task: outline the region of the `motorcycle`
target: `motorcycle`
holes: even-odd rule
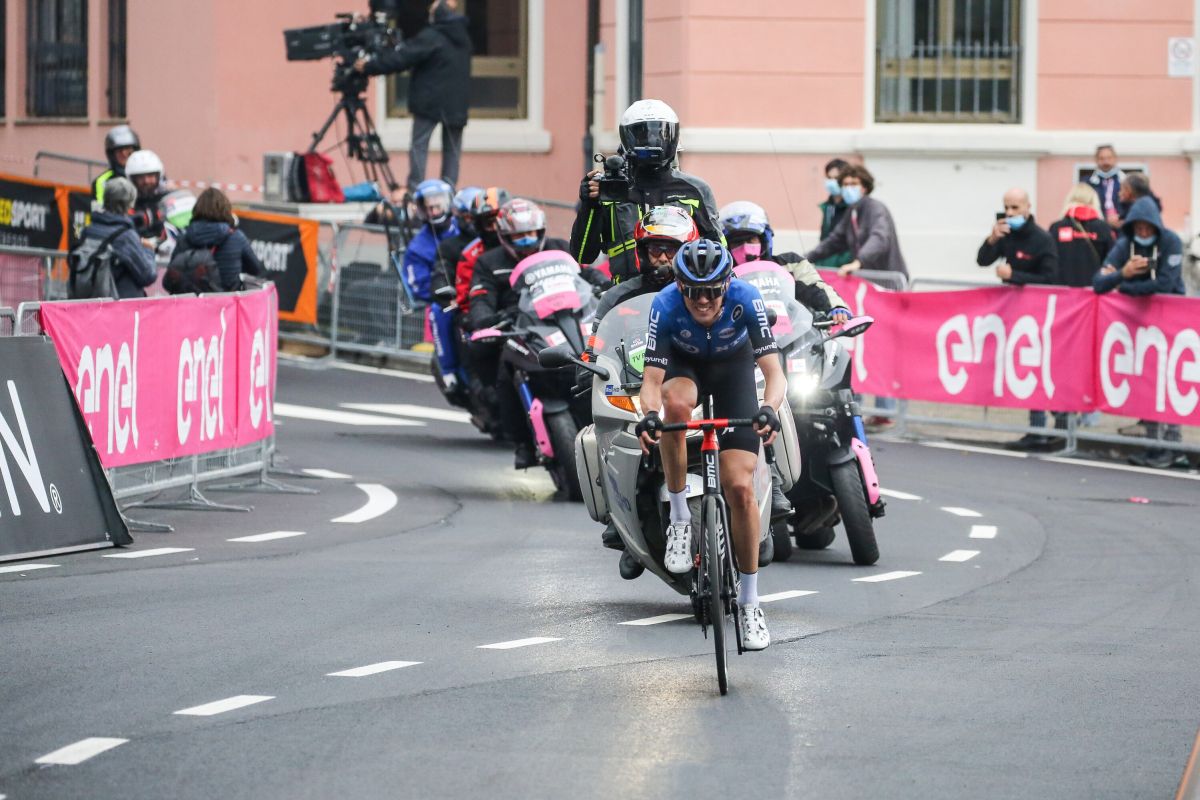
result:
[[[855,564],[872,565],[880,558],[872,520],[884,516],[886,506],[879,493],[879,482],[851,384],[850,355],[839,339],[862,335],[874,321],[869,317],[855,317],[839,327],[829,319],[815,319],[810,311],[794,298],[794,279],[788,271],[772,262],[758,261],[739,266],[734,272],[758,287],[768,307],[778,312],[775,330],[788,377],[788,399],[798,430],[804,466],[799,479],[787,494],[797,511],[789,525],[796,545],[803,549],[822,549],[829,546],[836,536],[834,526],[842,522]],[[776,559],[784,560],[791,545],[776,538]]]
[[[581,354],[598,304],[591,286],[581,276],[580,267],[567,252],[551,250],[532,255],[519,262],[510,275],[510,285],[521,294],[515,316],[496,327],[477,331],[471,337],[473,342],[503,341],[499,360],[512,373],[518,395],[522,401],[541,464],[549,471],[556,489],[574,501],[582,500],[573,445],[579,428],[591,422],[587,398],[578,398],[573,395],[574,377],[572,371],[541,365],[538,356],[541,351],[558,346],[577,358]]]
[[[449,379],[442,372],[439,357],[430,358],[430,371],[436,385],[446,402],[467,412],[471,422],[479,432],[489,436],[496,441],[503,441],[504,433],[500,418],[495,388],[495,380],[485,381],[478,371],[479,367],[495,369],[495,364],[472,366],[469,356],[472,335],[455,324],[453,335],[458,339],[448,342],[442,341],[437,325],[430,325],[434,338],[435,349],[440,352],[445,347],[457,347],[457,351],[463,355],[455,372]]]
[[[582,429],[575,442],[575,462],[585,506],[592,519],[605,524],[611,519],[625,544],[619,565],[622,578],[635,579],[647,569],[681,594],[690,595],[698,620],[702,615],[693,574],[676,575],[666,570],[662,561],[665,550],[665,530],[669,517],[669,498],[662,466],[656,450],[644,458],[634,429],[642,414],[639,396],[643,372],[649,311],[655,295],[649,294],[629,299],[612,309],[602,320],[592,344],[596,357],[593,362],[582,362],[562,346],[541,352],[541,362],[547,366],[579,365],[592,372],[591,410],[594,423]],[[765,565],[771,560],[770,514],[771,510],[771,478],[765,456],[762,452],[752,480],[760,516],[760,562]],[[686,488],[695,530],[699,530],[700,500],[703,493],[700,446],[704,434],[693,430],[686,435],[688,462]],[[774,446],[786,488],[800,472],[794,425],[786,405],[780,415],[783,429]]]

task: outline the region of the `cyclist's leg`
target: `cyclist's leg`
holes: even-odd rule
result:
[[[687,463],[685,432],[662,433],[659,446],[670,502],[670,517],[665,539],[664,567],[671,573],[686,574],[693,566],[691,516],[687,501],[686,473]],[[666,380],[663,386],[663,417],[667,423],[683,422],[689,419],[699,391],[695,380],[681,373],[680,369],[673,364],[668,367]]]
[[[729,509],[731,524],[731,537],[737,557],[739,573],[754,574],[758,569],[758,551],[760,535],[760,517],[753,486],[753,475],[758,463],[758,453],[730,447],[722,449],[720,456],[721,481],[724,494]]]

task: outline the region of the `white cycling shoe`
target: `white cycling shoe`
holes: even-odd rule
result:
[[[770,643],[770,634],[766,624],[764,613],[760,606],[741,606],[738,611],[741,616],[742,648],[748,651],[758,651],[766,649]]]
[[[673,574],[683,574],[689,572],[693,567],[693,560],[691,543],[692,535],[690,522],[679,522],[669,524],[666,534],[666,546],[664,558],[664,567]]]

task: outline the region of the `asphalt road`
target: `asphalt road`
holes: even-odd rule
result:
[[[214,500],[255,505],[251,513],[143,510],[138,516],[176,524],[176,534],[137,534],[133,548],[62,556],[0,570],[0,797],[25,798],[635,797],[1162,798],[1172,795],[1200,722],[1200,602],[1195,475],[1173,477],[882,441],[873,443],[883,483],[894,495],[878,528],[882,558],[874,568],[853,567],[844,543],[765,568],[760,583],[774,641],[768,651],[732,657],[732,693],[719,697],[710,645],[688,619],[625,625],[690,610],[687,602],[649,575],[627,583],[582,507],[555,500],[545,472],[514,473],[510,454],[486,441],[445,407],[431,383],[390,374],[282,366],[278,443],[290,469],[317,469],[322,477],[284,479],[321,490],[317,495],[213,493]]]

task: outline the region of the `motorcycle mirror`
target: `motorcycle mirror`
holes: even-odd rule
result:
[[[873,324],[874,320],[871,316],[860,316],[848,320],[840,331],[830,338],[847,337],[855,337],[861,335]]]
[[[568,366],[576,362],[570,350],[569,345],[565,344],[555,345],[541,350],[538,354],[538,361],[541,366],[548,369],[554,369]]]

